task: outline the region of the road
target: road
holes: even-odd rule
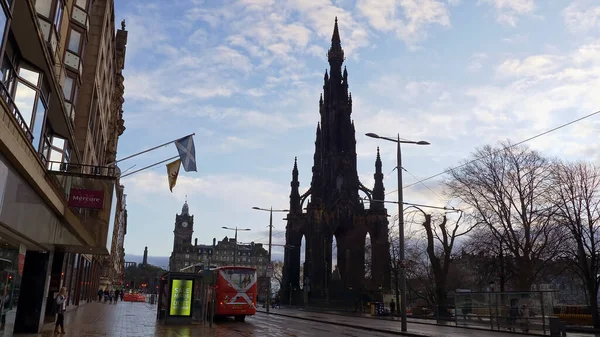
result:
[[[221,333],[232,333],[231,336],[254,336],[293,337],[304,337],[325,336],[330,337],[353,336],[367,336],[390,337],[399,335],[374,332],[368,332],[361,329],[349,328],[323,323],[306,321],[287,317],[262,314],[258,314],[255,316],[247,318],[246,323],[239,323],[231,320],[219,322],[215,332],[220,336],[230,336]]]
[[[83,305],[65,314],[65,326],[66,334],[57,336],[74,337],[143,337],[151,336],[158,337],[190,337],[194,336],[227,337],[249,336],[256,337],[284,337],[325,336],[329,337],[352,336],[366,336],[389,337],[398,335],[383,333],[368,333],[364,330],[333,325],[280,316],[275,316],[259,313],[254,316],[248,317],[244,323],[237,322],[232,319],[220,319],[212,329],[201,325],[177,326],[166,326],[159,324],[156,320],[156,306],[145,303],[120,302],[116,304],[94,303]],[[30,335],[17,335],[21,337],[48,337],[52,336],[53,325],[45,325],[43,333]],[[6,331],[0,333],[0,337],[12,336],[12,324],[9,320]]]

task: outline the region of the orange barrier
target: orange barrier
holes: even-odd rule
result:
[[[146,302],[146,298],[145,295],[139,294],[125,294],[123,297],[123,301],[130,302]]]

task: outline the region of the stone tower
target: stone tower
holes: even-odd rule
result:
[[[295,159],[292,172],[290,208],[286,230],[286,244],[295,247],[285,250],[283,293],[282,299],[288,299],[290,288],[292,292],[299,289],[301,242],[303,235],[306,241],[304,276],[309,278],[312,299],[347,298],[346,294],[339,294],[339,290],[350,289],[356,291],[372,289],[390,289],[390,281],[388,229],[387,211],[382,203],[372,202],[367,210],[363,203],[363,198],[371,200],[383,200],[384,193],[382,165],[378,150],[375,162],[375,184],[372,190],[366,187],[358,180],[355,129],[352,117],[352,97],[349,91],[348,71],[341,66],[345,60],[336,17],[328,57],[330,68],[324,75],[323,93],[319,101],[320,121],[317,125],[311,184],[309,190],[303,195],[299,195],[298,165]],[[371,279],[365,280],[365,238],[368,232],[371,238],[372,254]],[[331,285],[333,237],[337,241],[337,255],[340,284]],[[311,202],[305,202],[309,196]]]
[[[194,216],[189,214],[189,208],[186,200],[182,208],[181,214],[176,214],[174,230],[174,237],[173,250],[169,262],[170,271],[178,271],[185,266],[185,262],[190,262],[190,254],[193,253],[192,239],[194,222]]]
[[[148,254],[148,248],[146,245],[144,252],[142,265],[145,266],[147,266],[148,262],[147,264]]]

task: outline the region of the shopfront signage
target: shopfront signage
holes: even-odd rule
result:
[[[172,316],[190,316],[191,314],[192,293],[193,285],[193,280],[181,280],[173,279],[172,284],[170,314]]]
[[[18,265],[18,273],[21,277],[23,274],[24,265],[26,253],[26,246],[22,244],[19,245]]]
[[[92,190],[71,188],[70,192],[68,205],[71,207],[83,208],[96,209],[104,209],[104,191],[100,190]]]

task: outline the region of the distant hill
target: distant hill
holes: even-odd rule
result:
[[[163,256],[148,256],[148,264],[163,268],[164,269],[168,270],[169,262],[169,257]],[[143,255],[139,255],[125,254],[125,262],[131,262],[142,263],[143,259]]]

